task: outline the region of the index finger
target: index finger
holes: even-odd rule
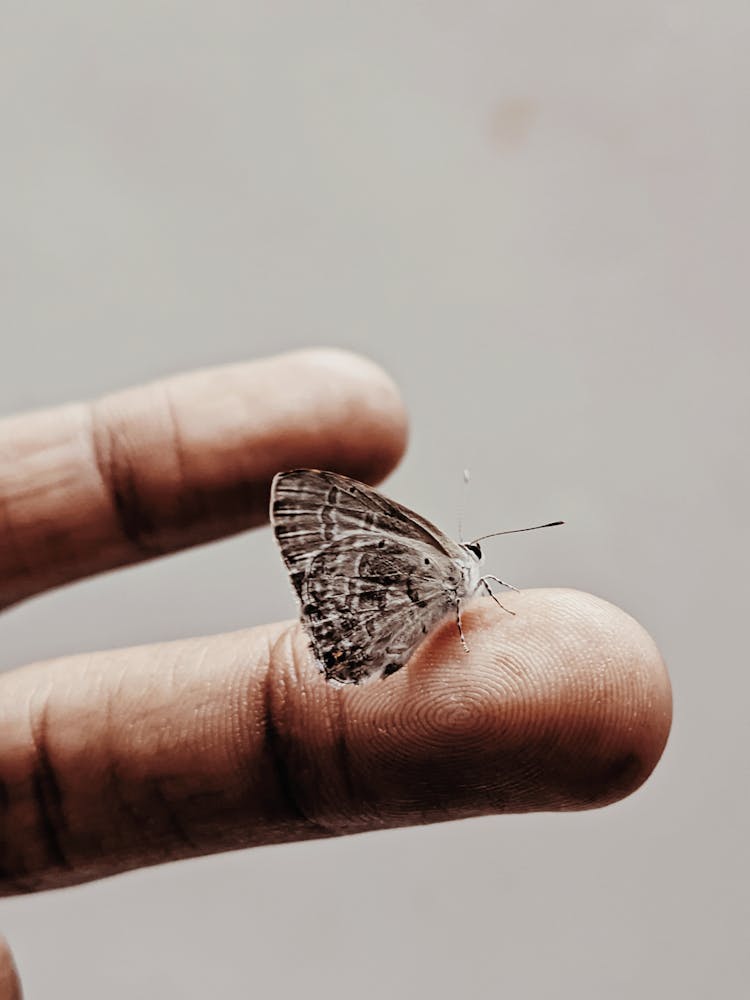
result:
[[[139,866],[229,849],[494,813],[591,808],[627,795],[644,781],[660,757],[669,729],[672,708],[669,683],[655,643],[633,619],[606,602],[572,591],[539,590],[504,597],[517,616],[504,616],[489,599],[473,601],[463,613],[471,654],[464,654],[452,619],[429,635],[404,669],[387,679],[337,690],[320,675],[298,625],[265,626],[240,633],[74,657],[21,669],[0,678],[0,803],[4,812],[0,842],[0,892],[10,893],[68,885]]]
[[[393,382],[374,363],[339,350],[311,350],[176,376],[153,384],[120,392],[89,404],[79,404],[0,420],[0,608],[52,586],[243,530],[266,521],[270,479],[280,469],[300,466],[327,467],[375,483],[396,464],[406,444],[405,410]]]

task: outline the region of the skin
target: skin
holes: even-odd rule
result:
[[[481,597],[461,609],[470,655],[463,653],[452,619],[430,634],[405,669],[384,681],[339,690],[326,683],[313,662],[298,623],[283,622],[231,634],[76,656],[27,666],[0,676],[0,892],[7,895],[66,886],[146,865],[238,848],[496,813],[580,809],[604,805],[630,794],[648,777],[663,751],[671,721],[671,689],[659,652],[647,633],[626,613],[591,595],[567,590],[535,590],[502,595],[514,618]],[[271,478],[281,468],[323,467],[375,484],[397,464],[406,443],[406,415],[395,386],[371,362],[339,351],[309,351],[177,377],[100,400],[0,421],[0,608],[57,585],[264,524]],[[0,947],[0,1000],[21,995],[10,952]]]

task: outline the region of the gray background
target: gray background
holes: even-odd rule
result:
[[[621,604],[652,631],[672,669],[676,724],[661,766],[635,797],[599,813],[496,818],[241,853],[134,873],[98,884],[0,904],[0,923],[15,949],[29,997],[383,997],[740,997],[748,976],[747,644],[747,306],[750,12],[746,3],[555,2],[79,3],[3,4],[0,10],[0,407],[9,412],[88,396],[178,370],[317,343],[347,346],[381,361],[401,384],[414,422],[410,451],[387,491],[454,531],[461,502],[463,466],[473,469],[464,522],[475,533],[562,516],[567,528],[493,543],[490,566],[518,584],[579,586]],[[46,595],[3,616],[2,666],[65,652],[225,630],[291,615],[293,602],[270,536],[265,530]]]

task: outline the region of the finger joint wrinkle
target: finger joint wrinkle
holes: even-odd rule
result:
[[[154,516],[145,501],[137,480],[135,464],[128,452],[123,434],[103,412],[93,403],[90,409],[90,432],[93,456],[98,474],[110,503],[122,536],[143,558],[161,554],[161,548],[155,544],[156,528]]]
[[[49,742],[48,707],[45,701],[36,719],[32,718],[31,727],[34,755],[31,777],[31,787],[37,815],[40,839],[46,850],[49,860],[55,867],[70,871],[73,867],[64,846],[64,838],[66,826],[62,789],[50,755]]]
[[[277,721],[279,709],[274,704],[273,671],[269,670],[264,684],[263,729],[264,748],[275,780],[276,788],[281,798],[283,807],[288,816],[308,827],[312,827],[321,836],[328,836],[333,832],[313,817],[303,804],[305,797],[301,786],[295,775],[295,768],[292,764],[292,752],[289,741],[283,734],[283,726]]]
[[[34,568],[27,554],[27,547],[11,513],[12,509],[8,499],[0,488],[0,565],[2,569],[2,578],[0,582],[0,611],[33,590]]]

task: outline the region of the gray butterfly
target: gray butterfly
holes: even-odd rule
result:
[[[332,472],[302,469],[277,474],[272,483],[270,516],[281,552],[301,605],[301,616],[315,655],[328,680],[355,684],[368,677],[387,676],[401,668],[430,629],[452,610],[464,649],[468,651],[461,624],[461,603],[482,589],[498,602],[489,585],[490,580],[510,587],[496,576],[480,574],[481,538],[465,544],[456,543],[424,518],[361,483]]]

